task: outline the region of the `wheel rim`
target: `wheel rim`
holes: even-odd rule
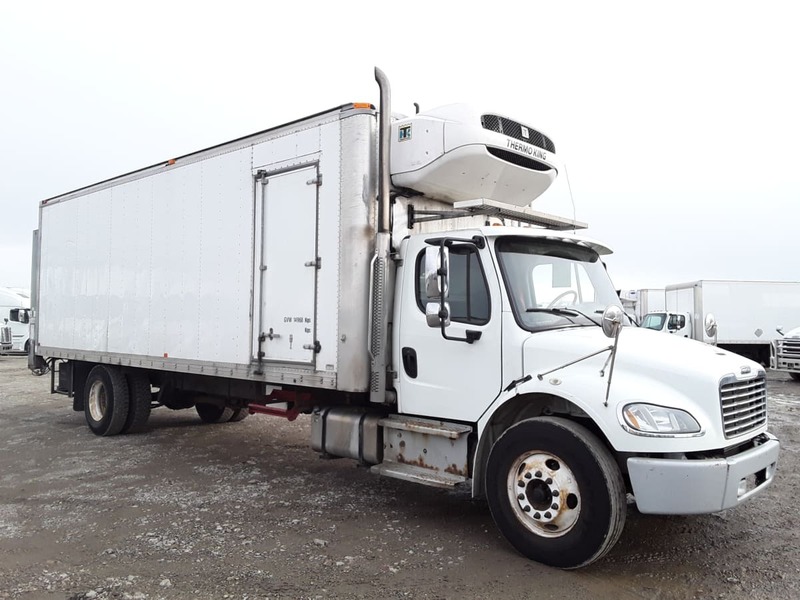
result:
[[[507,483],[510,504],[518,520],[528,529],[535,534],[544,537],[553,538],[562,536],[572,529],[580,516],[582,502],[576,478],[565,462],[555,455],[544,452],[530,452],[519,456],[509,469]]]
[[[89,395],[89,411],[92,419],[98,422],[102,420],[105,415],[108,404],[106,390],[104,384],[100,381],[96,381],[91,384]]]

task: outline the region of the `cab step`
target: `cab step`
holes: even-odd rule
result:
[[[467,481],[466,477],[455,475],[448,473],[437,472],[427,468],[406,464],[386,462],[372,466],[370,471],[385,476],[436,487],[442,488],[451,489],[458,485]]]
[[[468,438],[473,429],[470,425],[406,416],[396,415],[379,420],[379,424],[383,429],[383,462],[372,467],[371,471],[386,476],[442,488],[451,488],[468,480]]]

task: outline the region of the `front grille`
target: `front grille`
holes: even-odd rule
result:
[[[800,359],[800,338],[785,338],[777,340],[777,350],[778,356],[784,359]]]
[[[487,151],[491,154],[505,161],[527,169],[544,172],[549,171],[552,169],[549,165],[527,157],[520,155],[516,153],[487,146]]]
[[[720,396],[724,433],[728,439],[758,428],[765,424],[767,420],[767,409],[766,376],[762,373],[759,377],[745,381],[739,381],[733,376],[729,376],[723,379],[720,384]]]
[[[12,343],[12,336],[11,331],[9,327],[0,327],[0,343],[6,345]]]
[[[512,120],[496,115],[487,114],[481,116],[481,123],[483,128],[492,131],[496,132],[533,145],[553,153],[556,151],[553,142],[545,135],[529,127]],[[527,137],[523,134],[527,132]]]

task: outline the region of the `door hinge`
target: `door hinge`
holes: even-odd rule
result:
[[[318,173],[316,177],[311,179],[307,181],[307,185],[312,185],[321,186],[322,184],[323,177],[321,173]]]
[[[316,257],[314,260],[305,262],[303,266],[309,267],[313,267],[317,269],[321,269],[321,257]]]

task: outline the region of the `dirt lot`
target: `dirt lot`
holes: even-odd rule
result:
[[[629,505],[628,523],[617,546],[601,562],[576,572],[558,571],[521,558],[498,533],[485,506],[462,492],[448,492],[377,477],[349,460],[322,460],[309,448],[309,424],[255,416],[240,423],[206,425],[191,411],[156,410],[144,434],[101,438],[90,433],[80,413],[73,413],[68,398],[49,394],[49,377],[34,378],[27,370],[25,358],[0,356],[0,598],[127,599],[190,598],[561,598],[566,594],[575,600],[595,598],[712,598],[791,599],[800,597],[800,455],[800,385],[782,374],[770,374],[771,430],[781,439],[783,448],[775,483],[762,498],[732,511],[698,517],[646,517]]]

